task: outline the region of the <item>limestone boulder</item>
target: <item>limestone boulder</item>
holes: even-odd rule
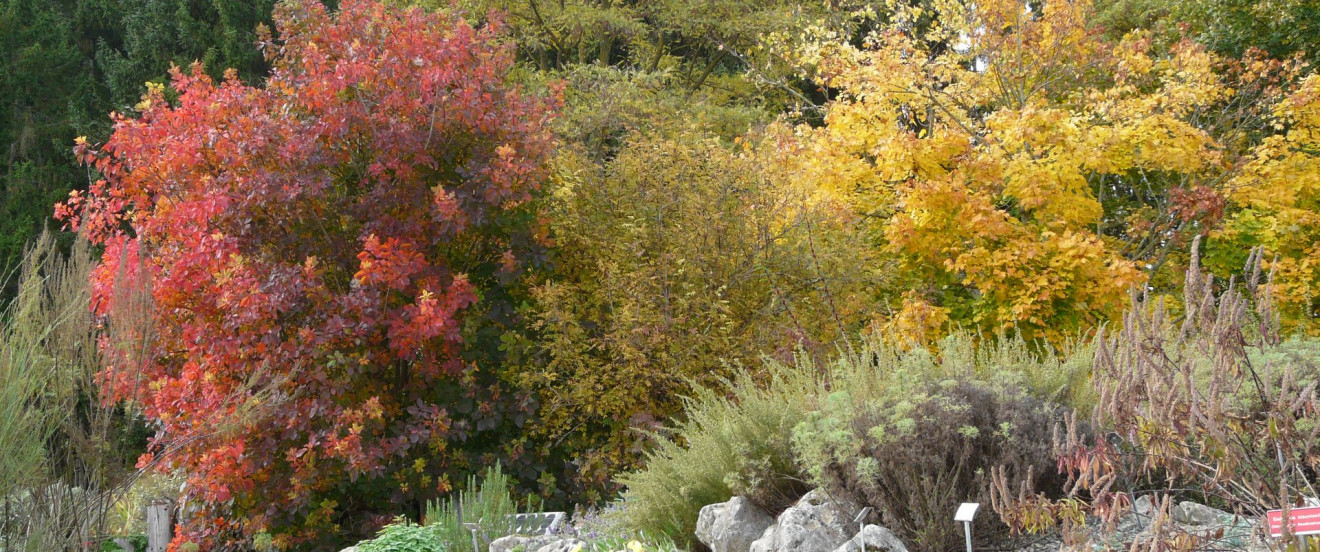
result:
[[[853,517],[860,508],[848,503],[832,499],[819,489],[806,494],[794,505],[779,515],[774,525],[767,527],[761,537],[751,544],[750,552],[832,552],[844,544],[856,531],[851,529]]]
[[[861,531],[842,545],[836,548],[834,552],[883,552],[909,552],[903,542],[890,530],[884,527],[876,525],[866,525]]]
[[[708,505],[701,509],[695,531],[696,538],[714,552],[749,552],[751,545],[764,534],[765,530],[775,523],[775,519],[743,497],[737,496],[726,502]]]

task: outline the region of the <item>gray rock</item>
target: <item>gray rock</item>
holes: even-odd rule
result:
[[[565,540],[564,537],[554,536],[507,536],[494,540],[489,546],[489,552],[512,552],[516,549],[522,552],[536,552],[547,546],[553,546]]]
[[[1153,515],[1154,507],[1150,494],[1145,494],[1136,499],[1133,503],[1133,511],[1139,515],[1149,517]]]
[[[742,496],[737,496],[726,502],[704,506],[700,511],[695,531],[696,538],[714,552],[748,552],[753,542],[760,538],[768,527],[772,526],[776,520]]]
[[[1177,505],[1173,510],[1173,517],[1176,522],[1190,525],[1207,526],[1217,526],[1229,523],[1233,516],[1229,513],[1194,502],[1184,501]]]
[[[534,550],[534,552],[570,552],[576,547],[580,545],[585,548],[586,543],[574,538],[562,538],[558,541],[553,543],[546,544]]]
[[[531,538],[526,537],[512,536],[506,536],[497,539],[491,542],[488,548],[488,552],[510,552],[515,548],[523,544]]]
[[[750,552],[831,552],[845,543],[853,533],[849,528],[852,524],[852,516],[859,509],[852,505],[832,500],[819,490],[814,490],[803,497],[793,506],[781,513],[773,526],[768,527],[759,539],[751,545]]]
[[[136,552],[136,548],[127,538],[116,538],[112,541],[120,548],[122,552]],[[356,552],[355,546],[351,551],[345,551],[348,552]]]
[[[866,525],[859,533],[837,548],[834,552],[860,552],[864,550],[870,552],[908,552],[905,546],[893,532],[886,528],[876,525]]]

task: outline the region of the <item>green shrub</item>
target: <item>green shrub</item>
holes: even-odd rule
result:
[[[799,356],[796,370],[774,361],[767,362],[768,384],[757,385],[751,372],[741,371],[727,384],[729,395],[701,387],[686,401],[685,418],[669,435],[655,435],[655,447],[645,455],[645,469],[618,478],[627,488],[619,508],[605,516],[617,518],[622,525],[644,533],[667,536],[680,545],[691,545],[697,515],[701,507],[742,494],[769,511],[781,510],[805,492],[805,484],[792,452],[791,429],[806,418],[810,395],[822,386],[809,358]]]
[[[975,367],[970,371],[974,378],[1006,385],[1016,385],[1041,400],[1065,406],[1082,413],[1090,413],[1099,399],[1090,381],[1095,349],[1093,340],[1079,338],[1058,349],[1046,343],[1026,341],[1018,335],[997,337],[992,344],[973,347],[970,338],[954,335],[941,342],[941,354],[945,362],[968,362],[964,358],[970,358]]]
[[[459,549],[450,546],[441,540],[434,527],[419,526],[410,522],[403,518],[399,518],[393,523],[384,527],[374,539],[357,544],[358,552],[443,552]]]
[[[699,389],[686,403],[685,418],[667,435],[657,435],[644,469],[618,478],[627,488],[619,509],[609,514],[630,530],[667,535],[680,545],[690,545],[700,507],[741,494],[774,515],[783,510],[814,484],[838,487],[863,502],[886,508],[893,501],[872,482],[911,476],[910,484],[932,486],[931,495],[958,502],[983,496],[993,462],[1007,461],[1011,475],[1036,467],[1035,476],[1054,472],[1039,462],[1047,456],[1051,423],[1060,411],[1052,402],[1083,405],[1095,401],[1087,392],[1091,349],[1082,346],[1075,351],[1037,350],[1017,336],[988,340],[978,345],[969,334],[956,334],[940,342],[937,353],[921,349],[904,350],[887,345],[879,336],[867,336],[857,352],[843,352],[827,364],[799,354],[791,365],[767,359],[759,373],[743,370],[725,384],[728,390]],[[961,448],[987,455],[952,481],[934,455],[904,472],[886,458],[875,457],[903,447],[928,448],[953,454]],[[900,514],[902,520],[889,520],[900,533],[903,527],[919,527],[926,515]],[[940,516],[947,517],[950,505],[919,505],[923,511],[941,507]],[[871,435],[871,428],[884,425],[887,433]],[[914,528],[905,534],[909,539],[922,533]],[[937,525],[958,529],[941,518]],[[1019,440],[1031,445],[1016,449]]]
[[[634,529],[624,525],[620,510],[627,505],[622,501],[616,501],[599,508],[591,506],[575,508],[571,523],[575,536],[586,543],[582,552],[608,552],[616,550],[628,550],[630,544],[636,543],[633,548],[640,546],[645,552],[670,552],[684,549],[675,544],[674,540],[663,534],[658,535]]]
[[[497,464],[486,470],[480,479],[474,476],[469,478],[464,488],[444,499],[428,503],[422,525],[414,524],[402,517],[382,529],[375,538],[357,545],[359,552],[440,552],[450,550],[470,550],[473,545],[473,533],[464,524],[478,523],[476,534],[479,550],[487,549],[491,540],[508,534],[508,519],[519,511],[510,493],[510,479]]]
[[[424,519],[427,529],[431,530],[439,541],[454,550],[465,550],[472,546],[473,532],[464,526],[465,522],[478,524],[477,538],[480,542],[479,549],[485,549],[491,540],[508,534],[507,518],[517,513],[517,507],[510,493],[510,480],[498,463],[486,470],[479,482],[475,476],[469,477],[465,488],[444,499],[428,503]]]
[[[152,472],[147,472],[133,479],[131,483],[117,493],[104,515],[103,523],[105,532],[112,535],[132,535],[145,533],[146,529],[145,509],[151,504],[162,501],[171,501],[177,498],[179,490],[186,479],[181,475]]]
[[[115,537],[121,540],[125,540],[133,547],[133,551],[146,550],[148,545],[148,540],[146,534],[137,534],[124,537]],[[123,552],[124,549],[113,539],[106,539],[101,542],[99,552]]]
[[[1013,482],[1029,476],[1041,488],[1057,488],[1050,436],[1066,409],[1042,399],[1082,396],[1074,390],[1088,365],[1074,358],[1058,359],[1052,349],[1036,354],[1019,338],[1000,338],[977,345],[968,334],[957,334],[941,341],[935,353],[922,348],[905,350],[883,345],[874,336],[859,354],[842,355],[830,368],[828,393],[815,393],[819,399],[806,419],[793,429],[794,454],[813,485],[873,509],[882,522],[917,550],[938,550],[958,546],[962,530],[947,518],[960,502],[988,502],[992,469],[1003,465]],[[977,521],[981,535],[1003,528],[991,515]]]
[[[1051,443],[1051,429],[1061,420],[1062,408],[1049,406],[1013,387],[995,388],[985,383],[945,381],[926,390],[882,400],[853,403],[845,390],[829,396],[822,410],[814,413],[795,429],[794,441],[812,481],[827,490],[830,495],[875,508],[882,524],[896,532],[913,550],[954,550],[963,538],[961,528],[947,519],[960,502],[989,502],[991,471],[1002,465],[1017,478],[1031,477],[1037,488],[1060,488]],[[980,536],[1003,531],[1004,525],[994,516],[979,516],[975,530]]]

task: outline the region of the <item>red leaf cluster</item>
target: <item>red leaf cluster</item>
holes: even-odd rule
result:
[[[145,366],[117,363],[106,368],[105,379],[112,398],[136,402],[157,427],[156,450],[170,450],[166,464],[188,472],[192,497],[203,509],[188,516],[177,540],[215,545],[259,531],[274,531],[288,546],[315,541],[340,522],[328,498],[350,481],[383,481],[417,457],[443,464],[451,425],[447,407],[429,390],[442,382],[470,382],[461,353],[460,320],[479,295],[451,255],[494,219],[534,197],[552,145],[547,126],[555,101],[524,95],[506,81],[512,53],[497,41],[498,22],[478,30],[450,15],[388,9],[375,1],[349,0],[334,14],[310,0],[282,3],[275,16],[281,43],[266,44],[274,69],[264,87],[246,86],[231,75],[216,83],[198,68],[172,71],[174,93],[150,89],[136,117],[115,116],[114,134],[98,149],[80,141],[76,152],[104,178],[56,208],[60,216],[106,247],[93,279],[97,315],[107,316],[117,298],[116,278],[149,284],[154,306],[155,339]]]

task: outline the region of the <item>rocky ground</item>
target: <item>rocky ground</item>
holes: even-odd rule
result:
[[[873,524],[861,526],[853,521],[861,508],[832,499],[819,489],[809,493],[776,517],[770,515],[742,497],[735,497],[726,502],[708,505],[700,511],[694,536],[714,552],[908,552],[908,548],[896,534],[884,527]],[[1194,502],[1182,502],[1172,508],[1172,534],[1205,536],[1204,550],[1240,550],[1246,552],[1264,552],[1270,549],[1267,543],[1255,536],[1255,522]],[[1135,501],[1134,509],[1110,528],[1096,522],[1090,535],[1089,550],[1128,550],[1133,542],[1150,538],[1154,511],[1148,496]],[[562,534],[531,536],[507,536],[496,540],[489,546],[489,552],[569,552],[588,545],[569,530]],[[1067,547],[1057,533],[1022,537],[977,549],[1005,552],[1060,552],[1089,547]]]
[[[867,525],[859,530],[852,520],[859,508],[831,500],[819,491],[813,491],[775,519],[740,497],[702,508],[696,532],[697,538],[715,552],[856,552],[863,550],[885,552],[907,552],[907,547],[894,533],[879,525]],[[1172,509],[1173,534],[1203,536],[1208,542],[1201,548],[1211,550],[1241,550],[1250,552],[1270,550],[1267,544],[1254,536],[1255,522],[1194,502],[1181,502]],[[1090,536],[1090,549],[1126,550],[1135,541],[1151,538],[1150,531],[1154,512],[1148,496],[1136,501],[1134,509],[1110,528],[1097,523]],[[1057,552],[1069,549],[1058,534],[1047,534],[1024,537],[994,545],[993,549],[1014,552]]]

